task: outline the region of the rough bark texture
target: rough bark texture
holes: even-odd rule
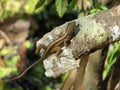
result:
[[[90,55],[89,58],[85,73],[83,83],[82,84],[83,90],[102,90],[102,76],[104,65],[105,58],[107,53],[106,54],[106,50],[99,50],[95,52]]]
[[[75,59],[78,59],[82,56],[86,54],[89,54],[96,50],[103,48],[107,45],[111,44],[112,43],[119,40],[120,38],[120,6],[118,6],[106,11],[102,11],[96,14],[87,16],[79,19],[74,20],[76,23],[74,30],[73,36],[74,36],[71,41],[70,45],[66,48],[63,49],[63,54],[67,55],[67,57],[62,57],[58,59],[60,60],[56,60],[56,57],[54,58],[53,59],[54,55],[51,55],[44,65],[45,65],[47,74],[46,75],[51,77],[55,77],[67,71],[78,67],[78,61],[75,61]],[[64,33],[67,26],[67,23],[65,23],[65,24],[58,27],[54,29],[49,33],[45,35],[42,39],[38,41],[37,46],[42,43],[43,44],[47,45],[46,46],[51,42],[55,40],[58,36]],[[73,61],[70,61],[71,60]]]
[[[77,48],[73,49],[73,56],[74,54],[75,58],[79,58],[81,56],[86,53],[90,53],[98,49],[102,48],[107,45],[116,41],[120,39],[120,6],[116,7],[106,11],[102,11],[94,15],[92,15],[78,19],[76,21],[76,29],[75,29],[77,32],[77,28],[79,32],[77,33],[76,37],[73,38],[73,41],[75,42],[72,42],[70,47],[73,48],[71,47],[75,47]]]

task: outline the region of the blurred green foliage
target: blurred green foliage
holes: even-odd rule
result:
[[[31,14],[34,12],[36,5],[37,4],[39,0],[26,0],[26,4],[24,6],[25,12]]]
[[[12,46],[14,47],[4,48],[0,50],[1,58],[2,56],[5,63],[6,67],[1,67],[0,65],[0,72],[2,72],[0,75],[0,79],[9,75],[12,73],[17,73],[18,71],[16,65],[16,64],[20,58],[20,56],[18,54],[16,49],[18,48],[16,46]],[[11,54],[11,52],[12,52],[12,53]]]
[[[120,50],[120,42],[117,42],[112,45],[111,46],[113,47],[109,47],[109,49],[107,55],[107,60],[106,58],[107,61],[106,62],[105,69],[103,73],[103,77],[104,79],[109,75],[111,70],[112,70],[112,68],[117,60],[118,54]],[[112,50],[110,49],[113,48]]]
[[[12,69],[10,68],[5,68],[0,66],[0,72],[2,72],[0,75],[0,79],[4,77],[9,75],[12,71]]]
[[[94,7],[90,10],[90,14],[93,14],[103,10],[107,10],[109,9],[105,6],[99,4],[98,1],[99,0],[93,0],[93,3]]]
[[[20,18],[25,19],[24,17],[24,13],[26,15],[35,15],[35,19],[40,20],[41,20],[41,23],[38,22],[40,27],[43,27],[44,24],[45,30],[46,28],[49,29],[51,24],[55,26],[55,24],[59,21],[59,23],[62,17],[62,20],[67,13],[67,17],[69,18],[73,17],[71,15],[72,12],[77,17],[81,14],[83,17],[87,11],[84,7],[87,6],[85,3],[78,2],[83,0],[1,0],[0,3],[0,20],[19,15]],[[30,75],[24,75],[27,77],[23,78],[23,83],[21,79],[22,84],[26,84],[26,82],[24,82],[24,78],[30,85],[26,85],[27,89],[25,90],[29,90],[27,86],[32,87],[32,85],[39,88],[39,87],[43,87],[39,89],[42,90],[54,90],[52,89],[58,86],[58,84],[59,84],[65,80],[68,75],[68,73],[67,73],[56,79],[46,78],[44,74],[45,69],[44,68],[42,63],[41,63],[36,66],[29,72],[27,73]],[[19,54],[18,56],[17,48],[19,47],[12,47],[14,48],[4,49],[0,50],[0,54],[7,57],[4,58],[7,66],[6,68],[0,66],[0,72],[3,72],[1,73],[0,74],[0,78],[6,77],[7,76],[11,74],[9,73],[18,73],[18,71],[16,67],[16,64],[20,58]],[[116,61],[116,57],[117,53],[119,50],[120,44],[118,43],[117,43],[113,45],[115,47],[113,51],[111,53],[110,49],[108,52],[107,61],[108,62],[106,66],[105,70],[103,74],[103,77],[106,77],[109,73],[112,67]],[[84,0],[87,1],[93,1],[93,3],[91,7],[88,5],[89,7],[88,14],[93,14],[102,10],[107,10],[107,7],[102,5],[98,4],[98,0]],[[22,86],[21,86],[17,84],[14,88],[3,82],[3,80],[1,80],[0,83],[0,90],[23,90]],[[33,47],[30,41],[29,40],[24,43],[24,44],[27,49]],[[32,28],[29,36],[32,37],[33,37],[35,32],[34,28]],[[53,18],[56,14],[60,19],[58,19],[54,18],[54,21]],[[13,56],[9,58],[8,58],[9,56]],[[51,19],[51,15],[53,15],[52,17]],[[42,22],[43,24],[41,24]],[[60,78],[60,82],[59,80]],[[40,14],[41,13],[43,14]]]
[[[57,11],[59,16],[62,17],[67,10],[68,2],[67,0],[56,0],[55,4],[56,8],[56,12]]]
[[[4,90],[4,87],[5,85],[3,80],[0,80],[0,90]]]
[[[103,10],[108,10],[108,8],[104,6],[100,6],[99,8],[94,8],[90,10],[90,14],[93,14]]]
[[[50,1],[46,0],[21,0],[23,1],[17,0],[8,0],[10,1],[6,0],[1,0],[0,5],[0,13],[1,11],[0,16],[0,18],[3,19],[4,19],[10,16],[14,16],[16,14],[25,13],[29,14],[38,13],[42,11],[43,10],[45,10],[45,7],[51,3],[51,0]],[[68,0],[56,0],[54,6],[55,4],[56,10],[57,12],[59,17],[62,17],[66,12],[74,7],[76,3],[76,0],[72,0],[68,5]]]
[[[25,47],[28,48],[28,49],[32,47],[32,45],[30,41],[28,40],[27,39],[24,43]]]

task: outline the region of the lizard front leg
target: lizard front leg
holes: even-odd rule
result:
[[[70,39],[66,38],[64,41],[64,46],[67,47],[68,47],[68,46],[70,43]]]
[[[46,49],[48,47],[42,44],[41,44],[36,48],[35,52],[36,54],[40,54],[39,53],[42,47],[45,51]]]
[[[61,54],[62,52],[61,47],[57,46],[59,47],[54,47],[53,50],[52,48],[50,53],[55,53],[56,57],[58,58],[62,57],[66,57],[66,55]]]

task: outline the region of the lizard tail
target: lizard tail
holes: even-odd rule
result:
[[[24,71],[18,76],[11,79],[9,80],[13,80],[21,78],[25,73],[37,64],[41,61],[45,59],[40,58],[40,59],[36,61],[36,62],[31,65]]]

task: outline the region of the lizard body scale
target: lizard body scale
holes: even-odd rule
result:
[[[64,43],[65,43],[65,39],[70,39],[71,36],[70,36],[73,32],[75,25],[75,21],[73,21],[69,23],[68,24],[66,28],[65,34],[62,34],[64,35],[60,37],[55,40],[49,44],[45,50],[45,51],[41,57],[41,58],[31,65],[26,69],[24,70],[26,71],[24,71],[18,76],[11,79],[12,80],[20,78],[30,69],[40,62],[41,61],[42,61],[47,58],[50,54],[57,52],[59,50],[53,50],[53,51],[52,53],[52,49],[56,47],[61,47],[63,46],[59,46]]]

